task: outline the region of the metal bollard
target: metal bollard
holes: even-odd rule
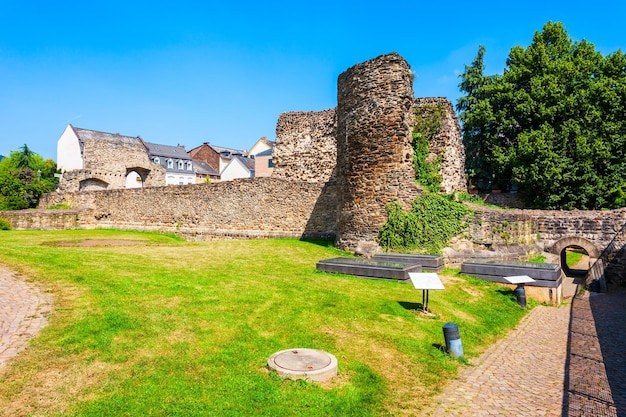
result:
[[[526,308],[527,303],[526,300],[526,296],[524,287],[520,285],[514,290],[518,303],[522,308]]]
[[[455,357],[463,357],[463,350],[458,325],[449,322],[442,327],[447,350]]]

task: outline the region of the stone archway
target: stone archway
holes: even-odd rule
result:
[[[590,241],[584,238],[578,237],[568,237],[558,240],[552,247],[550,251],[560,256],[560,265],[564,273],[569,276],[573,275],[577,271],[571,270],[566,260],[568,248],[584,252],[590,259],[597,259],[600,255],[601,251]]]
[[[101,179],[97,178],[87,178],[79,182],[79,191],[86,191],[103,190],[109,188],[109,183]]]
[[[143,184],[143,180],[140,174],[135,171],[131,171],[126,175],[125,188],[142,188]]]

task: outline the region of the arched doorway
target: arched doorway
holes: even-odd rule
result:
[[[560,257],[561,261],[560,260],[561,267],[567,276],[576,277],[583,277],[588,271],[591,266],[591,258],[586,250],[579,246],[568,246],[561,251]]]
[[[135,170],[129,172],[126,176],[126,180],[125,185],[126,188],[141,188],[143,185],[143,180],[139,173],[138,174]]]
[[[560,264],[563,271],[567,276],[574,277],[580,277],[584,276],[595,261],[599,255],[599,251],[592,242],[586,239],[578,237],[568,237],[560,240],[554,244],[552,252],[560,256]]]

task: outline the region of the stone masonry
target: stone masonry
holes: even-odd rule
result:
[[[323,182],[334,181],[336,176],[335,170],[337,162],[336,119],[336,109],[331,109],[318,112],[295,112],[283,113],[279,117],[276,129],[276,141],[273,154],[274,170],[272,175],[277,178],[302,181]]]
[[[455,115],[453,107],[451,102],[444,98],[418,98],[415,101],[414,113],[418,116],[422,115],[434,106],[440,106],[443,111],[443,116],[440,121],[441,126],[430,143],[427,161],[431,162],[438,157],[441,157],[442,163],[440,173],[442,180],[441,185],[444,192],[450,194],[456,191],[464,191],[467,189],[464,170],[465,150],[461,140],[462,136],[460,125]]]
[[[337,178],[338,200],[337,247],[352,250],[363,244],[376,243],[378,230],[387,220],[386,205],[396,200],[408,208],[419,192],[414,179],[412,140],[412,108],[414,100],[410,67],[400,55],[394,53],[382,56],[355,66],[340,75],[338,81],[337,134]]]

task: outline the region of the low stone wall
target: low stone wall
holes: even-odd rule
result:
[[[547,250],[551,249],[557,242],[565,238],[580,238],[591,242],[601,252],[610,242],[626,221],[626,209],[599,211],[589,211],[575,210],[569,211],[525,210],[521,209],[509,210],[501,210],[484,207],[478,207],[472,223],[469,234],[473,243],[487,247],[502,245],[528,245],[540,243]]]
[[[18,210],[16,211],[0,211],[0,217],[5,219],[10,223],[12,228],[18,230],[57,230],[74,229],[80,227],[79,210]]]
[[[40,202],[41,208],[64,203],[75,209],[71,213],[78,218],[70,227],[91,228],[113,228],[168,232],[174,232],[189,238],[201,239],[237,237],[251,238],[272,237],[334,237],[336,220],[336,189],[333,183],[326,184],[288,181],[272,178],[253,178],[216,183],[134,189],[91,191],[72,193],[53,193],[45,195]],[[26,218],[40,216],[49,217],[46,210],[35,212],[12,212],[7,218],[16,229],[37,229],[37,223]]]

